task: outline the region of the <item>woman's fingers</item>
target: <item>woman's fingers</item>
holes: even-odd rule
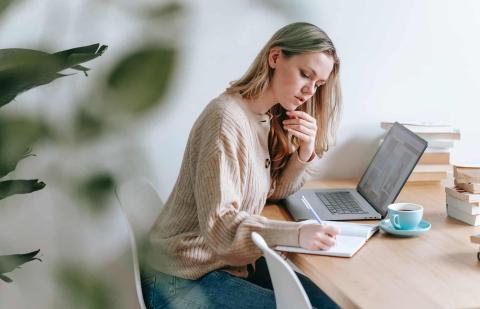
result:
[[[293,135],[302,140],[310,142],[311,140],[315,138],[316,133],[317,129],[316,122],[315,118],[314,118],[307,113],[300,111],[288,111],[287,114],[291,118],[283,121],[283,125],[284,129],[291,131]],[[296,130],[297,134],[293,134]],[[308,136],[313,137],[309,138]]]
[[[318,237],[318,242],[322,244],[323,246],[328,248],[334,246],[335,242],[335,239],[329,235],[324,233],[319,233],[317,237]]]
[[[317,239],[316,244],[318,247],[318,249],[324,250],[330,248],[334,246],[336,241],[336,237],[340,232],[340,230],[336,227],[329,225],[322,225],[321,228],[322,231],[317,233],[316,237]]]
[[[315,135],[315,131],[312,129],[299,125],[295,125],[291,124],[293,125],[284,125],[284,129],[288,130],[289,129],[295,130],[305,134],[308,135]]]
[[[305,142],[309,143],[310,142],[313,140],[313,136],[305,134],[306,133],[299,132],[299,131],[288,128],[287,130],[294,136]]]
[[[340,231],[336,228],[332,226],[327,225],[311,224],[305,224],[300,229],[299,242],[301,247],[312,250],[324,250],[334,246],[336,241],[335,237]]]
[[[325,224],[326,225],[322,225],[323,229],[323,232],[327,234],[332,236],[333,237],[337,235],[341,232],[339,228],[334,226]]]
[[[312,250],[325,250],[330,248],[335,245],[335,239],[323,233],[318,233],[315,237],[310,243],[307,247],[307,249]]]
[[[302,119],[287,119],[283,121],[283,125],[296,125],[303,126],[310,129],[315,130],[316,128],[316,127],[315,123]]]
[[[315,122],[315,118],[312,117],[312,116],[305,112],[301,111],[287,111],[286,114],[291,118],[298,118],[303,119],[309,122]]]

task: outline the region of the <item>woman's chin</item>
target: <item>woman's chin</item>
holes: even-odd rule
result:
[[[287,104],[281,103],[281,106],[287,111],[295,111],[298,107],[300,105],[293,103],[285,103]]]

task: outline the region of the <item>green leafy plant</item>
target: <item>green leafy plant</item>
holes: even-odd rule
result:
[[[64,265],[58,269],[57,274],[58,280],[62,282],[62,289],[65,294],[76,300],[75,308],[84,308],[95,309],[112,308],[114,302],[112,290],[107,280],[98,276],[96,273],[89,269],[78,265]]]
[[[60,73],[67,69],[71,69],[83,72],[86,76],[90,69],[80,64],[102,55],[107,49],[106,45],[94,44],[61,51],[52,54],[41,51],[28,49],[0,49],[0,108],[11,102],[21,93],[35,87],[47,84],[57,79],[71,74]],[[0,180],[15,170],[19,161],[31,155],[31,145],[46,135],[47,131],[42,123],[37,123],[27,118],[14,118],[0,117]],[[36,179],[10,179],[0,181],[0,200],[16,194],[25,194],[40,190],[45,187],[45,183]],[[4,274],[12,271],[28,261],[41,259],[36,257],[40,249],[28,253],[7,255],[0,256],[0,279],[6,282],[13,281]]]
[[[11,179],[18,163],[23,160],[32,160],[32,145],[38,145],[44,160],[39,167],[41,177],[48,182],[49,189],[61,203],[60,208],[73,205],[81,210],[81,217],[74,223],[82,229],[84,221],[95,226],[108,216],[112,201],[113,188],[133,171],[142,171],[148,162],[142,160],[144,154],[141,147],[136,147],[135,129],[147,122],[165,102],[181,55],[178,51],[176,42],[181,36],[185,7],[175,0],[168,3],[145,5],[117,1],[109,2],[108,6],[122,10],[145,28],[141,39],[116,52],[117,57],[89,86],[88,91],[79,92],[67,100],[74,106],[58,121],[46,122],[47,116],[40,112],[37,116],[0,113],[0,181],[9,174]],[[77,71],[87,74],[89,70],[81,63],[100,56],[107,48],[96,44],[55,53],[16,49],[0,50],[0,108],[15,101],[18,95],[24,91],[69,75]],[[53,269],[58,276],[41,278],[46,281],[53,279],[58,281],[59,295],[55,299],[56,308],[117,308],[118,291],[124,288],[122,280],[114,281],[102,274],[105,265],[108,270],[112,260],[100,262],[106,264],[92,270],[91,260],[82,265],[82,243],[61,255],[57,262],[44,265],[43,269]],[[55,219],[61,228],[69,218],[58,215]],[[7,183],[9,196],[29,190],[12,189]],[[117,139],[129,139],[128,146],[118,143]],[[16,64],[17,72],[10,74],[11,65]],[[44,152],[52,155],[51,159],[43,156]],[[27,167],[30,162],[20,165],[22,169]],[[72,235],[62,236],[60,242]],[[75,249],[75,259],[70,256]],[[175,37],[170,37],[169,32],[175,33]],[[67,263],[61,260],[66,256]],[[16,59],[27,59],[22,62]],[[46,65],[38,65],[39,61]]]
[[[107,48],[107,45],[94,44],[87,46],[79,47],[58,52],[51,54],[40,51],[28,49],[0,49],[0,107],[10,102],[19,94],[34,87],[47,84],[58,78],[69,75],[60,73],[62,70],[71,69],[81,71],[86,75],[90,69],[79,64],[102,55]]]
[[[41,261],[42,260],[35,256],[38,254],[40,250],[37,250],[23,254],[16,254],[0,256],[0,279],[7,283],[12,282],[12,279],[6,276],[5,273],[11,272],[25,263],[33,260],[37,260]]]

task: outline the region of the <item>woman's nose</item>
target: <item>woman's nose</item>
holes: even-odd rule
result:
[[[304,85],[303,90],[302,88],[303,92],[303,93],[311,95],[315,92],[315,88],[316,88],[314,83],[310,83],[312,84],[308,84]]]

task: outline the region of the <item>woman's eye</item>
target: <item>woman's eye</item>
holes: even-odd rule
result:
[[[305,78],[309,78],[309,76],[308,76],[302,71],[300,71],[301,76]]]

